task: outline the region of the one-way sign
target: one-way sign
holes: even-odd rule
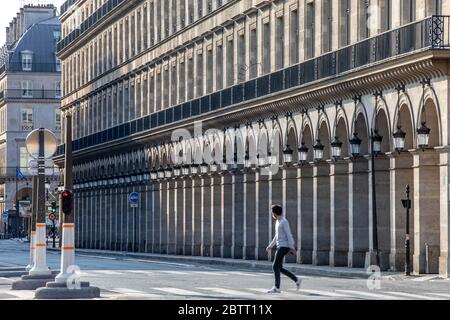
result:
[[[135,208],[139,207],[139,193],[137,192],[132,192],[129,197],[129,201],[130,205],[131,208]]]

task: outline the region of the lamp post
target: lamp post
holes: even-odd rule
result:
[[[289,145],[288,143],[286,146],[286,147],[283,152],[284,160],[284,162],[286,166],[290,166],[292,164],[293,158],[293,151]]]
[[[408,184],[406,187],[406,199],[402,199],[402,202],[403,206],[406,210],[406,227],[405,248],[405,273],[408,277],[409,276],[411,275],[410,254],[410,244],[409,223],[409,211],[411,207],[410,192],[410,187]]]
[[[334,159],[336,160],[340,158],[342,153],[342,146],[343,144],[339,139],[337,135],[331,144],[331,154],[333,158]]]
[[[316,161],[320,161],[323,159],[324,145],[322,145],[320,139],[317,139],[316,143],[313,147],[314,153],[314,160]]]
[[[426,126],[426,122],[424,121],[421,122],[421,127],[416,130],[418,136],[417,137],[418,147],[423,150],[428,147],[429,143],[429,138],[431,130],[431,129]]]
[[[396,151],[400,153],[405,147],[405,140],[406,134],[402,129],[400,125],[399,126],[398,124],[397,129],[393,134],[394,142],[394,147]]]
[[[372,168],[371,172],[372,194],[373,230],[373,249],[376,256],[376,265],[380,267],[380,259],[378,247],[378,225],[377,212],[376,189],[376,178],[375,157],[381,153],[381,144],[383,137],[379,134],[377,129],[371,131],[371,168]]]

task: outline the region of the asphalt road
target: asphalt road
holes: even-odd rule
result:
[[[233,267],[210,266],[102,256],[94,256],[78,254],[76,260],[81,272],[82,281],[88,281],[93,285],[101,288],[101,299],[168,299],[183,300],[196,299],[259,300],[263,299],[312,300],[334,299],[339,300],[397,300],[401,299],[414,300],[450,300],[450,281],[429,276],[405,280],[373,280],[297,275],[302,278],[301,291],[296,291],[294,283],[282,275],[282,293],[273,295],[264,293],[273,286],[273,277],[271,273]],[[27,265],[29,257],[28,244],[10,240],[0,240],[0,267],[21,267]],[[33,299],[33,291],[18,291],[14,292],[10,290],[11,282],[17,278],[0,278],[0,299]],[[54,270],[59,269],[59,253],[48,252],[48,265]]]

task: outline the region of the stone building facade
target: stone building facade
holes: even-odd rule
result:
[[[290,0],[174,1],[144,0],[72,1],[62,6],[62,39],[57,46],[63,69],[62,113],[73,115],[74,156],[77,247],[88,248],[265,260],[270,258],[264,250],[274,233],[270,209],[273,203],[283,204],[300,251],[294,261],[305,264],[362,267],[374,264],[377,252],[383,270],[404,270],[406,215],[402,202],[407,184],[411,189],[410,234],[414,272],[449,274],[449,164],[448,75],[450,4],[442,1],[422,0]],[[129,194],[135,191],[140,193],[139,209],[129,208]],[[61,144],[56,161],[62,165],[64,148]]]
[[[2,219],[0,226],[0,234],[4,234],[8,230],[10,235],[17,235],[20,227],[25,231],[28,229],[27,220],[19,216],[16,209],[19,201],[31,201],[32,177],[28,169],[28,165],[31,158],[26,150],[25,143],[26,137],[32,130],[43,127],[53,131],[59,137],[61,133],[61,113],[59,109],[61,94],[61,66],[56,56],[56,45],[61,35],[60,23],[56,15],[56,8],[52,5],[25,5],[17,14],[6,29],[6,42],[0,50],[0,201],[0,212],[10,211],[9,219]],[[47,177],[51,190],[57,187],[59,180],[59,170],[55,169],[52,176]]]

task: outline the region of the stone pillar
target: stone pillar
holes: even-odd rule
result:
[[[192,180],[189,177],[184,180],[184,238],[184,255],[193,255],[193,223],[192,225],[193,219],[193,190],[192,186],[194,185]]]
[[[176,218],[175,222],[176,234],[176,244],[175,251],[177,255],[183,255],[184,245],[184,232],[185,234],[184,225],[185,221],[184,214],[184,209],[185,205],[184,200],[185,180],[178,179],[176,182],[176,214],[175,218]]]
[[[151,253],[152,251],[153,242],[154,226],[154,212],[153,203],[154,191],[153,193],[154,184],[152,181],[151,184],[145,186],[146,191],[145,195],[146,199],[146,241],[145,253]]]
[[[435,150],[414,151],[413,153],[414,192],[412,197],[414,204],[414,236],[413,272],[416,274],[425,273],[439,273],[440,240],[440,230],[441,226],[440,217],[440,185],[439,154]],[[445,231],[445,227],[441,231]]]
[[[175,180],[168,180],[168,189],[167,196],[168,194],[167,203],[167,241],[168,245],[167,252],[169,254],[176,254],[176,225],[177,205],[176,200],[177,202],[177,193],[176,195],[177,186]]]
[[[296,248],[298,248],[297,244],[299,239],[297,237],[298,233],[298,222],[299,218],[298,211],[298,207],[297,203],[301,200],[297,197],[298,191],[297,189],[298,187],[297,181],[298,171],[296,168],[291,166],[286,168],[282,170],[283,178],[283,205],[285,217],[288,219],[291,231],[295,241],[297,241]],[[293,262],[293,263],[297,261],[297,257],[289,254],[286,258],[286,262]]]
[[[233,242],[233,228],[234,196],[234,180],[233,175],[227,173],[223,173],[221,179],[221,195],[222,193],[221,202],[221,256],[224,258],[231,258],[234,249]]]
[[[124,211],[126,222],[126,248],[125,250],[129,252],[133,252],[134,246],[134,213],[132,208],[130,207],[129,198],[130,193],[134,191],[134,187],[129,185],[125,188],[125,193],[123,197],[124,199]]]
[[[337,161],[330,161],[330,230],[331,234],[330,255],[330,266],[348,266],[349,235],[349,202],[348,173],[349,165],[347,160],[339,160]]]
[[[330,169],[329,164],[323,161],[321,162],[313,163],[313,242],[312,264],[316,265],[329,265],[330,239]]]
[[[449,254],[450,236],[449,227],[450,219],[449,215],[450,211],[449,186],[448,177],[449,171],[450,159],[448,150],[442,149],[440,154],[440,224],[441,225],[440,242],[439,274],[441,277],[448,278],[450,277],[450,259]]]
[[[160,245],[160,254],[167,254],[168,244],[168,225],[169,219],[168,221],[170,195],[169,194],[170,187],[169,186],[170,182],[167,180],[163,180],[161,183],[161,188],[160,192],[161,196],[160,201],[160,208],[161,212],[160,217]]]
[[[314,245],[313,231],[314,227],[314,200],[313,177],[313,167],[309,165],[302,165],[299,170],[297,184],[298,182],[298,199],[301,199],[298,203],[299,219],[298,233],[299,251],[297,259],[297,262],[303,264],[312,264],[313,261],[312,256]]]
[[[211,207],[211,203],[212,179],[208,176],[202,176],[201,181],[201,208],[199,208],[199,213],[201,213],[201,255],[207,257],[211,256]]]
[[[147,191],[146,185],[140,185],[139,188],[140,197],[139,212],[139,221],[138,228],[139,232],[138,234],[139,248],[139,252],[145,252],[147,243],[147,237],[146,239],[147,231],[147,199],[146,195]]]
[[[244,177],[240,171],[236,171],[233,175],[233,180],[232,184],[233,188],[233,198],[232,225],[232,257],[235,259],[243,259],[243,243],[244,239],[243,234],[244,231],[243,226],[244,221],[243,217],[244,207],[244,194]]]
[[[366,266],[366,255],[369,251],[369,242],[372,236],[369,226],[369,189],[368,166],[367,160],[363,158],[359,158],[357,159],[353,159],[349,164],[349,180],[348,184],[349,188],[349,240],[348,267],[361,268]]]
[[[390,197],[390,181],[389,158],[385,155],[378,155],[375,159],[375,176],[376,198],[377,219],[378,241],[378,248],[380,260],[381,270],[385,271],[389,270],[390,266],[391,227],[390,214],[391,210]]]
[[[191,179],[193,179],[192,192],[193,196],[192,203],[193,201],[192,218],[193,242],[192,251],[193,256],[201,256],[201,241],[202,239],[201,229],[202,199],[202,183],[201,179],[197,176],[196,176]]]
[[[390,225],[391,233],[390,240],[391,244],[390,251],[390,269],[393,271],[405,271],[405,245],[406,223],[406,211],[403,207],[401,200],[406,197],[405,193],[406,185],[410,184],[411,192],[411,199],[414,194],[413,173],[412,165],[413,161],[411,154],[406,152],[402,153],[389,153],[390,163]],[[413,214],[415,205],[413,200],[410,212],[410,233],[411,253],[413,252],[414,244],[414,223]]]
[[[221,257],[221,253],[222,233],[221,234],[222,226],[221,216],[222,210],[222,177],[216,174],[212,174],[211,177],[212,182],[211,189],[211,240],[212,238],[210,251],[212,257]]]
[[[101,250],[105,250],[106,239],[107,231],[107,222],[108,220],[106,214],[107,216],[106,200],[107,198],[106,189],[101,189],[99,190],[100,196],[101,207],[100,214],[100,239],[98,248]]]
[[[154,232],[153,237],[153,248],[152,253],[161,253],[161,211],[162,213],[160,202],[162,190],[162,183],[159,181],[154,182],[153,201],[154,219],[153,224],[154,222],[153,228]]]
[[[255,184],[256,182],[256,192],[257,196],[256,198],[257,204],[256,219],[255,223],[256,233],[256,260],[268,260],[268,255],[265,249],[268,245],[272,239],[269,239],[269,227],[271,223],[272,216],[271,215],[270,199],[269,186],[269,176],[260,172],[262,171],[256,171]]]
[[[255,239],[255,230],[256,202],[255,173],[251,169],[245,171],[244,175],[244,200],[243,198],[244,206],[243,222],[244,226],[244,259],[251,260],[255,259],[255,246],[256,248]]]

